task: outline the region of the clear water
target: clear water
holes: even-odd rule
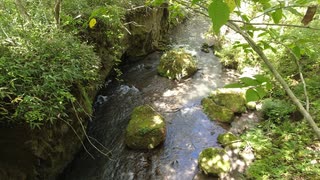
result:
[[[115,82],[108,82],[108,84],[102,91],[96,103],[96,115],[89,127],[88,134],[104,145],[110,153],[108,157],[103,156],[91,147],[88,148],[95,158],[94,160],[84,151],[80,152],[64,174],[64,179],[91,180],[97,180],[114,179],[118,180],[143,179],[157,179],[180,180],[206,179],[199,171],[197,163],[197,159],[200,152],[205,148],[215,146],[219,146],[216,139],[219,134],[225,132],[225,129],[215,122],[209,120],[207,116],[202,112],[201,105],[201,99],[206,96],[213,90],[223,85],[224,79],[219,61],[212,53],[205,53],[200,50],[202,43],[213,41],[205,37],[204,33],[208,30],[210,23],[203,19],[192,19],[180,26],[170,35],[173,43],[173,48],[180,47],[184,47],[195,56],[198,61],[199,70],[193,77],[180,82],[172,81],[157,75],[156,68],[158,64],[161,53],[155,52],[136,64],[130,65],[123,76],[124,82],[120,85]],[[147,151],[136,151],[127,148],[124,143],[124,132],[129,120],[130,115],[134,107],[143,104],[150,104],[165,117],[167,124],[167,134],[166,141],[160,146],[153,150]]]

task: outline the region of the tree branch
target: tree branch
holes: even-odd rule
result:
[[[60,18],[61,4],[62,0],[56,0],[54,8],[54,14],[57,26],[59,27],[60,25]]]
[[[303,85],[304,94],[306,102],[306,109],[309,113],[310,105],[307,89],[307,86],[302,72],[302,68],[299,62],[299,59],[293,51],[285,44],[277,40],[278,36],[274,37],[271,34],[271,38],[275,41],[273,42],[280,44],[288,50],[286,51],[290,51],[289,52],[293,57],[296,65],[297,65],[299,73],[300,78]]]
[[[275,11],[279,9],[285,9],[297,7],[305,7],[307,6],[297,5],[289,5],[291,6],[277,7],[275,9],[275,7],[268,10],[257,16],[252,18],[253,19],[251,20],[256,19],[264,15],[265,15],[270,12]]]
[[[235,23],[231,21],[228,21],[226,25],[233,30],[241,35],[248,43],[252,48],[260,57],[264,62],[275,77],[278,82],[279,82],[286,92],[295,105],[299,108],[298,109],[303,115],[309,124],[313,129],[319,140],[320,138],[320,130],[309,113],[303,106],[299,100],[292,91],[288,85],[277,71],[258,45],[257,45],[251,37],[245,32]]]
[[[302,72],[302,69],[299,63],[299,59],[291,49],[284,44],[280,42],[280,44],[281,44],[291,53],[294,58],[296,64],[298,68],[299,73],[301,81],[303,85],[304,94],[306,101],[306,111],[310,112],[309,111],[309,99],[307,90],[307,86]]]
[[[259,26],[276,26],[287,27],[302,28],[314,30],[320,30],[319,28],[315,28],[307,26],[294,25],[288,24],[282,24],[266,23],[250,23],[239,20],[229,20],[229,22],[234,22],[241,23],[246,25]]]
[[[303,106],[299,100],[292,91],[289,86],[282,77],[273,66],[272,64],[261,49],[248,34],[239,27],[235,22],[236,21],[229,20],[226,24],[228,27],[241,35],[264,62],[268,68],[275,77],[275,78],[281,85],[283,87],[290,98],[297,107],[309,124],[313,129],[318,139],[320,139],[320,130],[317,125],[314,121],[312,117],[309,113]],[[206,17],[210,17],[205,13],[199,10],[195,10],[188,5],[188,4],[184,2],[178,1],[178,2],[197,13],[199,13],[205,16]],[[207,10],[207,8],[200,6],[204,9]],[[291,25],[291,26],[296,27],[295,25]],[[242,21],[238,21],[244,23],[246,23]],[[301,27],[306,28],[306,27],[301,26]]]

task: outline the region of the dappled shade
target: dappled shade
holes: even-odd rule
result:
[[[217,176],[218,175],[229,171],[231,167],[230,160],[229,156],[226,154],[225,150],[211,147],[204,150],[200,153],[198,161],[200,169],[206,174],[211,175]]]

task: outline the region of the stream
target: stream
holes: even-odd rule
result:
[[[120,84],[114,81],[108,80],[98,96],[95,106],[95,116],[89,126],[88,133],[93,143],[101,148],[95,140],[106,146],[105,152],[110,152],[108,157],[101,155],[93,147],[86,143],[89,152],[93,155],[95,160],[84,150],[78,153],[74,160],[65,171],[61,179],[72,180],[102,180],[113,179],[117,180],[152,179],[184,180],[201,179],[209,179],[199,171],[197,161],[199,153],[205,148],[221,146],[217,143],[217,136],[226,131],[227,127],[223,127],[214,121],[210,121],[201,109],[201,99],[206,96],[213,90],[224,85],[228,78],[223,71],[218,59],[211,53],[205,53],[201,51],[201,45],[205,42],[212,44],[212,39],[206,38],[205,34],[210,26],[210,22],[199,18],[189,20],[175,29],[171,34],[172,48],[183,47],[197,58],[199,70],[195,75],[188,79],[177,82],[157,75],[157,66],[161,56],[160,52],[152,53],[143,60],[128,66],[122,78],[124,82]],[[133,108],[143,104],[151,104],[165,119],[167,123],[167,136],[165,142],[154,150],[140,151],[128,149],[124,143],[124,134]]]

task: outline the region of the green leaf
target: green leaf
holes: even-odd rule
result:
[[[265,88],[260,87],[256,87],[255,90],[258,94],[260,98],[261,99],[267,95],[267,92],[263,89]]]
[[[297,16],[304,16],[295,9],[290,7],[285,9],[287,10],[293,14]]]
[[[235,10],[236,4],[235,0],[224,0],[224,2],[228,5],[229,9],[229,12],[233,12],[234,8]]]
[[[259,95],[256,91],[252,89],[248,89],[246,92],[246,98],[247,102],[254,101],[258,101],[260,99]]]
[[[252,78],[248,77],[243,77],[239,79],[241,80],[239,81],[243,82],[246,86],[253,86],[260,85],[260,83],[256,80]]]
[[[213,0],[211,4],[209,5],[208,12],[213,24],[213,29],[215,33],[219,33],[220,29],[229,19],[230,12],[229,9],[228,5],[221,0]]]
[[[228,84],[223,87],[225,88],[239,88],[244,87],[243,84],[239,83],[231,83],[233,84]]]
[[[280,21],[283,15],[282,10],[283,9],[276,9],[278,10],[274,10],[276,11],[272,13],[271,16],[274,22],[274,23],[278,24]]]
[[[301,57],[301,51],[299,47],[297,46],[295,46],[291,49],[292,51],[299,60]]]
[[[250,22],[250,20],[247,15],[241,15],[241,18],[246,22]]]
[[[270,81],[269,78],[263,75],[257,74],[259,75],[255,75],[254,77],[258,82],[262,84],[264,82],[269,82]]]
[[[260,37],[262,37],[270,34],[268,33],[270,32],[266,31],[261,33],[257,36]]]
[[[270,8],[271,6],[271,5],[268,1],[265,1],[261,2],[262,7],[263,5],[263,10],[266,10]]]
[[[273,84],[272,86],[271,82],[267,82],[266,84],[266,88],[267,90],[271,90],[273,88]]]

